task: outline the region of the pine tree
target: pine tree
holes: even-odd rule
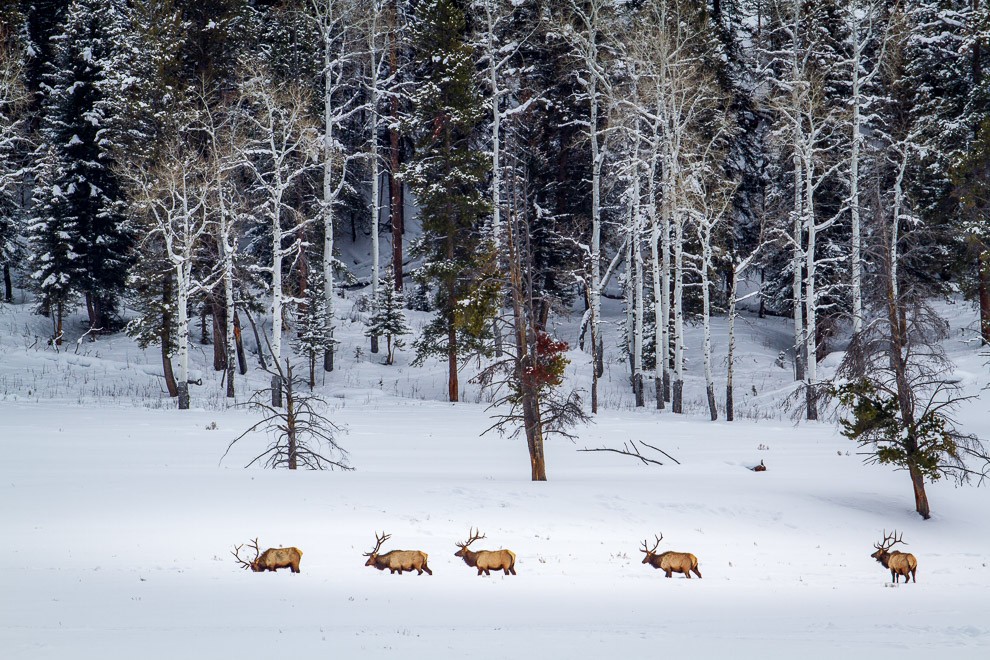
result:
[[[63,323],[74,293],[73,284],[81,276],[79,260],[72,243],[72,237],[79,235],[75,220],[69,211],[69,200],[59,181],[64,180],[54,148],[48,147],[38,167],[31,217],[27,230],[29,238],[29,264],[32,270],[32,277],[41,295],[39,311],[52,318],[53,328],[52,341],[56,346],[61,345],[64,332]]]
[[[414,62],[416,81],[410,130],[416,137],[416,153],[405,174],[420,206],[423,235],[416,249],[426,262],[419,275],[435,284],[438,313],[416,343],[418,361],[435,354],[448,357],[448,400],[458,401],[458,356],[467,351],[482,351],[499,296],[499,283],[490,276],[494,268],[494,251],[480,231],[491,208],[485,196],[489,161],[476,147],[485,109],[475,88],[473,54],[465,39],[466,24],[463,9],[453,0],[427,0],[418,7],[413,32]]]
[[[315,377],[317,361],[327,352],[332,350],[335,343],[332,332],[333,326],[330,309],[327,305],[323,290],[323,273],[315,269],[310,269],[305,301],[301,306],[297,326],[297,346],[301,353],[306,356],[309,373],[309,386],[312,391],[316,383]]]
[[[115,83],[110,73],[118,62],[118,44],[123,41],[126,26],[124,5],[118,0],[75,0],[69,8],[62,33],[57,36],[53,66],[46,78],[47,93],[42,136],[58,163],[51,170],[57,177],[63,199],[52,211],[64,215],[62,221],[72,229],[72,250],[77,256],[78,267],[70,284],[85,296],[91,330],[108,330],[114,325],[120,295],[124,288],[134,238],[125,221],[123,196],[112,153],[118,136],[113,127],[115,115],[120,109]]]
[[[20,235],[23,230],[23,213],[20,194],[25,176],[23,164],[29,146],[26,111],[29,105],[29,94],[25,82],[27,65],[24,45],[20,36],[14,32],[14,27],[22,21],[22,17],[13,9],[0,9],[0,268],[3,274],[3,290],[0,299],[10,303],[13,299],[11,270],[23,257],[23,247],[20,241]]]
[[[402,293],[396,290],[391,286],[384,286],[381,291],[373,313],[366,322],[367,328],[365,332],[365,336],[385,336],[387,351],[385,364],[390,365],[394,364],[394,351],[405,346],[401,338],[412,333],[407,322],[403,311],[404,301]],[[386,281],[391,277],[391,271],[387,268],[385,276]]]

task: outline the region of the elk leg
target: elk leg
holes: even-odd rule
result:
[[[690,569],[699,577],[697,578],[702,578],[702,576],[700,572],[697,567]]]
[[[685,569],[684,568],[683,573],[687,579],[691,579],[690,569]]]
[[[914,569],[911,571],[914,583],[916,583],[916,569]]]
[[[507,570],[513,575],[517,575],[515,570],[514,567],[511,567]]]
[[[479,568],[478,571],[478,576],[479,576],[483,575],[485,571],[483,569]]]
[[[665,577],[667,578],[671,578],[672,576],[672,572],[668,570],[669,571],[665,571]]]
[[[434,574],[433,573],[432,570],[427,567],[425,563],[423,566],[423,570],[424,570],[430,575]]]

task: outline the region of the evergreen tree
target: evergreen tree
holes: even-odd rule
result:
[[[418,275],[436,284],[436,305],[438,312],[416,344],[418,362],[430,355],[444,355],[448,361],[448,400],[458,401],[458,356],[467,351],[483,351],[498,299],[499,284],[493,275],[494,256],[491,244],[482,237],[483,222],[491,209],[485,194],[489,160],[476,148],[484,118],[484,106],[475,88],[473,53],[465,38],[466,23],[463,8],[454,0],[426,0],[418,7],[412,36],[416,84],[409,130],[416,136],[416,152],[405,175],[420,205],[423,235],[415,250],[426,262]]]
[[[22,38],[13,30],[23,19],[13,8],[0,9],[0,265],[3,275],[3,290],[0,294],[0,300],[11,302],[13,298],[11,270],[22,258],[23,252],[20,237],[22,230],[22,198],[25,174],[23,165],[28,148],[26,110],[29,104],[29,95],[25,84],[26,58]]]
[[[90,326],[92,330],[106,330],[112,327],[130,263],[133,236],[125,221],[123,196],[113,157],[114,145],[119,136],[113,129],[115,114],[120,110],[116,84],[110,73],[120,61],[118,44],[126,39],[125,7],[119,0],[75,0],[69,8],[63,30],[57,37],[52,68],[46,78],[45,116],[41,134],[58,163],[50,170],[56,174],[63,199],[52,211],[64,215],[62,222],[73,231],[71,239],[78,266],[71,285],[85,296]]]
[[[48,147],[38,167],[32,210],[32,217],[27,228],[30,251],[29,264],[32,270],[32,277],[41,296],[39,310],[43,314],[52,318],[53,327],[52,340],[55,345],[61,345],[64,332],[63,325],[68,306],[73,298],[73,283],[81,277],[79,256],[74,250],[72,238],[78,235],[76,221],[69,209],[70,201],[60,182],[65,179],[54,147]]]
[[[390,365],[394,364],[394,351],[405,346],[401,338],[412,333],[407,322],[403,311],[404,301],[402,293],[396,290],[391,286],[385,286],[381,291],[375,308],[366,323],[367,327],[365,335],[370,337],[375,336],[384,336],[386,340],[387,351],[385,364]],[[385,277],[387,281],[391,276],[391,270],[386,270]]]
[[[297,346],[301,353],[306,356],[309,373],[309,386],[311,391],[315,386],[316,363],[326,352],[332,350],[336,342],[333,337],[333,325],[330,311],[327,305],[323,290],[323,275],[318,269],[310,269],[305,299],[299,310],[297,325]]]

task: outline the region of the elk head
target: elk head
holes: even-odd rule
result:
[[[377,533],[375,533],[376,539],[376,546],[370,553],[362,553],[369,558],[364,566],[374,566],[380,549],[383,543],[391,537],[383,531],[383,532],[380,538]]]
[[[257,573],[260,569],[258,563],[260,552],[257,536],[254,540],[247,544],[249,548],[255,550],[255,557],[249,561],[246,561],[238,555],[242,547],[243,548],[245,544],[237,545],[231,553],[242,567],[245,570],[249,569]]]
[[[881,542],[873,544],[877,551],[870,556],[882,564],[890,554],[890,549],[897,543],[907,544],[902,541],[902,533],[899,537],[895,529],[892,534],[888,535],[884,529],[884,538]]]
[[[644,540],[641,552],[644,552],[646,556],[644,557],[643,564],[649,564],[657,555],[656,551],[663,537],[662,538],[662,533],[658,536],[655,535],[656,542],[651,550],[649,549],[648,540]]]
[[[469,554],[468,546],[478,540],[485,538],[485,534],[480,534],[480,530],[476,531],[472,529],[469,529],[469,537],[467,541],[463,543],[454,543],[459,549],[454,556],[459,557],[465,557],[467,552]]]

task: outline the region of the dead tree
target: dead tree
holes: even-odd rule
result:
[[[348,453],[336,441],[336,436],[343,431],[324,414],[327,404],[322,398],[306,391],[304,380],[296,376],[290,360],[286,357],[282,364],[273,359],[271,368],[265,370],[271,375],[273,387],[278,387],[284,394],[284,408],[271,405],[271,389],[256,390],[244,405],[261,413],[262,418],[230,443],[221,461],[237,442],[259,430],[265,430],[270,442],[265,450],[255,456],[245,467],[260,463],[265,467],[296,469],[300,466],[314,470],[335,469],[352,470],[348,463]]]

